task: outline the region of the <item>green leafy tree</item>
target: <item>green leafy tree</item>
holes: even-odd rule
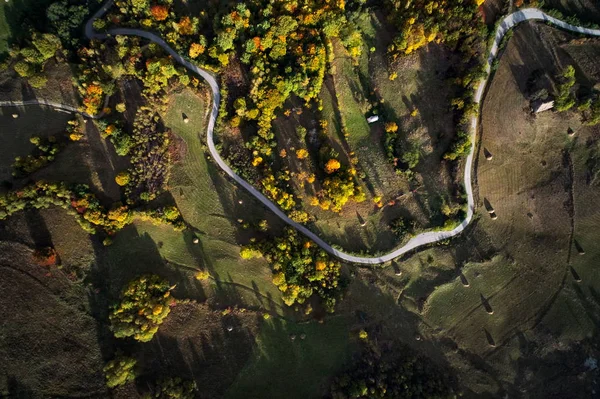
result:
[[[125,356],[119,352],[115,358],[107,363],[103,370],[106,378],[106,383],[109,388],[113,388],[117,386],[123,385],[135,379],[136,375],[135,367],[137,362],[134,358]]]
[[[192,381],[185,380],[178,377],[169,377],[165,378],[158,380],[153,390],[152,398],[165,399],[191,399],[195,398],[196,388],[197,390],[196,384]]]

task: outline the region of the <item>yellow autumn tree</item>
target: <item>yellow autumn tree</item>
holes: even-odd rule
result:
[[[301,160],[307,158],[308,154],[308,151],[305,149],[300,149],[296,150],[296,157]]]
[[[394,133],[398,131],[398,126],[396,122],[387,122],[385,125],[385,131],[389,133]]]
[[[189,56],[194,59],[198,57],[199,55],[204,53],[206,47],[202,45],[197,43],[192,43],[189,50]]]

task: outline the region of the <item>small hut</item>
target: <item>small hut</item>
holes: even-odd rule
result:
[[[531,105],[533,114],[537,114],[551,109],[554,107],[554,100],[536,100],[538,101],[534,101]]]
[[[369,117],[368,116],[367,121],[369,124],[377,122],[379,120],[379,116],[377,115],[373,115]]]

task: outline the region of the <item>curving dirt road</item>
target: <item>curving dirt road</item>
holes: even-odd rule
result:
[[[416,248],[448,239],[461,233],[470,223],[474,214],[474,201],[472,183],[472,167],[474,155],[473,150],[476,138],[478,116],[471,119],[471,151],[466,159],[464,180],[464,184],[468,198],[467,216],[457,227],[449,231],[433,231],[422,233],[412,238],[403,246],[382,256],[374,257],[363,257],[351,255],[335,249],[304,226],[293,221],[273,203],[254,187],[232,171],[221,157],[214,144],[214,127],[218,114],[220,99],[219,86],[213,75],[190,62],[175,51],[160,37],[152,33],[137,29],[123,28],[110,29],[106,33],[96,32],[93,27],[94,20],[102,16],[113,4],[113,0],[109,0],[93,15],[87,23],[85,29],[86,36],[90,39],[102,40],[111,35],[122,35],[139,36],[149,40],[159,45],[172,56],[175,60],[194,73],[203,77],[210,86],[213,97],[213,103],[207,130],[207,141],[210,152],[221,169],[285,222],[299,231],[315,242],[326,251],[332,255],[349,262],[364,264],[378,264],[390,261]],[[502,38],[513,27],[521,22],[529,20],[536,20],[545,21],[563,29],[588,35],[600,36],[600,30],[574,26],[552,17],[537,9],[524,9],[507,16],[499,26],[496,32],[494,42],[489,54],[486,67],[489,76],[491,66],[497,55]],[[487,77],[480,82],[474,98],[476,103],[480,104],[488,79]],[[45,104],[62,109],[72,110],[73,107],[50,103]]]

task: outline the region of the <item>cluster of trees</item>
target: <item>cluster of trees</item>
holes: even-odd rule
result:
[[[418,146],[402,137],[402,135],[398,133],[398,126],[396,122],[387,122],[385,125],[385,131],[384,146],[386,150],[386,154],[388,158],[394,165],[396,173],[404,173],[410,175],[412,171],[418,164],[420,160],[420,150]]]
[[[168,148],[170,142],[169,138],[170,132],[164,128],[157,113],[149,107],[140,107],[137,112],[133,124],[133,130],[131,135],[125,135],[121,130],[121,137],[127,137],[131,166],[128,172],[125,190],[128,204],[135,204],[140,201],[147,202],[152,200],[165,190],[169,178],[170,154]]]
[[[113,24],[121,26],[125,25],[159,32],[168,44],[181,54],[186,54],[193,60],[201,65],[210,69],[214,69],[207,51],[208,43],[205,35],[201,33],[201,28],[213,32],[211,28],[212,23],[204,11],[197,16],[179,16],[175,14],[172,0],[151,1],[145,0],[123,0],[115,2],[116,7],[112,9],[102,19],[95,22],[96,29],[103,29]]]
[[[114,234],[130,223],[136,218],[149,221],[158,224],[167,223],[172,225],[177,230],[182,230],[186,227],[177,208],[173,206],[151,209],[133,209],[117,204],[111,209],[107,211],[101,206],[99,201],[86,185],[80,184],[69,186],[64,183],[50,183],[42,181],[38,181],[30,185],[8,192],[0,197],[0,220],[4,220],[17,212],[29,208],[46,209],[52,206],[57,206],[66,210],[71,214],[75,216],[77,221],[86,232],[94,234],[100,231],[104,232],[110,236]]]
[[[62,43],[58,37],[49,33],[40,33],[34,32],[29,40],[23,47],[16,49],[11,49],[10,54],[11,57],[9,63],[17,74],[28,82],[33,88],[43,88],[47,82],[47,78],[44,73],[44,69],[47,62],[54,57],[62,48]]]
[[[172,301],[170,294],[172,288],[167,280],[156,275],[143,275],[127,283],[129,284],[122,291],[120,303],[113,307],[109,316],[111,330],[117,338],[133,337],[136,341],[149,342],[170,312],[170,305]]]
[[[334,379],[330,389],[330,397],[334,399],[367,398],[453,398],[457,397],[455,378],[445,371],[435,366],[430,360],[414,354],[409,348],[405,347],[400,350],[391,348],[382,349],[367,341],[359,357],[349,369]]]
[[[12,173],[13,176],[18,177],[25,176],[34,172],[42,168],[54,160],[56,156],[60,151],[62,147],[61,143],[58,142],[55,136],[50,136],[46,138],[41,138],[37,136],[32,136],[29,141],[36,146],[33,154],[30,154],[24,157],[17,156],[12,166],[14,170]]]
[[[558,84],[555,96],[555,107],[557,111],[562,112],[569,110],[576,106],[585,124],[591,126],[597,125],[600,121],[600,94],[596,92],[593,93],[584,100],[578,99],[573,90],[576,83],[575,68],[571,65],[569,65],[557,76]]]
[[[150,386],[150,390],[143,395],[143,398],[149,399],[153,398],[162,399],[191,399],[195,398],[197,388],[195,382],[183,379],[179,377],[162,377]],[[114,388],[118,386],[124,385],[135,380],[138,376],[137,361],[134,357],[126,356],[121,352],[117,352],[116,356],[106,364],[103,370],[106,378],[106,383],[109,388]]]
[[[340,262],[332,258],[314,243],[298,233],[295,229],[287,227],[282,236],[247,245],[242,248],[240,254],[242,258],[247,259],[262,256],[271,264],[273,272],[273,282],[280,290],[285,303],[289,306],[296,304],[304,304],[314,295],[318,296],[321,300],[322,305],[327,312],[334,312],[336,301],[341,292],[340,281],[340,272],[341,266]],[[307,304],[307,312],[310,312],[310,304]]]
[[[52,31],[60,38],[64,46],[68,48],[77,49],[81,46],[81,39],[82,27],[87,19],[90,10],[86,6],[79,4],[73,4],[68,0],[61,0],[50,4],[46,11],[47,18]]]
[[[285,180],[275,179],[276,174],[272,169],[272,163],[275,155],[273,150],[277,145],[272,128],[272,121],[287,99],[294,95],[309,103],[317,98],[322,86],[327,62],[327,43],[333,37],[340,37],[352,54],[358,56],[362,47],[361,35],[354,25],[348,22],[347,13],[361,7],[362,1],[319,2],[311,1],[276,2],[260,1],[249,3],[240,3],[230,8],[221,18],[217,26],[213,43],[208,49],[209,55],[218,60],[221,66],[226,66],[231,58],[237,54],[242,63],[247,66],[250,84],[248,91],[234,100],[231,120],[234,126],[242,125],[251,133],[247,146],[253,154],[248,167],[258,168],[261,178],[271,187],[274,180],[276,190],[265,189],[266,194],[277,203],[283,202],[284,210],[290,211],[296,201],[280,198],[292,196],[290,187]],[[305,159],[307,154],[298,153],[298,159]],[[226,111],[225,118],[230,116]]]
[[[481,35],[485,36],[486,32],[477,19],[482,20],[478,14],[478,7],[484,1],[478,0],[439,0],[435,1],[423,0],[417,0],[408,2],[403,0],[386,0],[391,13],[391,19],[399,31],[389,48],[390,55],[394,58],[401,54],[409,54],[430,42],[445,43],[453,47],[466,38]]]

